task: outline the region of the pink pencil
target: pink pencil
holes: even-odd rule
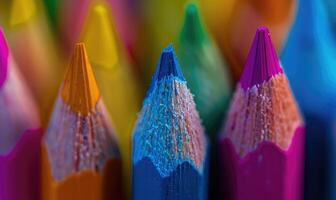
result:
[[[262,27],[257,30],[254,41],[246,62],[244,71],[238,84],[230,109],[227,121],[222,135],[220,139],[221,158],[224,175],[222,179],[224,184],[226,199],[239,200],[297,200],[301,199],[303,172],[304,136],[305,138],[304,124],[289,85],[286,75],[285,75],[270,38],[270,34],[267,28]]]
[[[22,78],[17,70],[9,51],[2,29],[0,29],[0,200],[35,200],[39,199],[40,144],[42,132],[41,134],[40,125],[36,108],[31,97],[28,93],[24,83],[22,82]]]
[[[80,32],[87,19],[90,10],[95,1],[89,0],[60,0],[59,4],[62,15],[60,15],[60,25],[62,41],[65,45],[65,49],[72,49],[75,43],[79,41],[80,37]],[[137,15],[136,9],[128,4],[136,4],[136,2],[129,2],[126,0],[104,0],[103,3],[107,2],[110,7],[116,23],[116,27],[118,32],[128,51],[132,58],[134,58],[135,48],[137,40],[138,25],[136,21]]]

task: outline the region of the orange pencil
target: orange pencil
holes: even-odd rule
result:
[[[75,46],[74,53],[67,71],[57,99],[51,120],[50,120],[48,129],[42,142],[42,197],[46,200],[67,200],[122,199],[121,164],[119,153],[114,134],[99,91],[89,62],[85,50],[84,44],[80,43]]]

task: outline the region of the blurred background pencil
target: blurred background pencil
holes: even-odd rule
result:
[[[299,8],[296,20],[290,34],[282,55],[282,60],[289,79],[292,84],[293,91],[307,122],[306,152],[305,167],[305,197],[307,200],[320,199],[329,199],[327,196],[329,192],[335,192],[334,188],[335,184],[329,184],[332,172],[336,166],[330,166],[332,160],[336,160],[336,154],[332,156],[332,149],[336,144],[335,132],[332,134],[333,122],[336,118],[336,45],[332,31],[323,2],[318,0],[299,0]]]
[[[264,27],[258,28],[239,83],[238,83],[221,139],[220,138],[223,179],[223,195],[226,195],[227,199],[238,200],[267,200],[271,199],[276,200],[298,200],[302,198],[302,191],[304,144],[305,131],[303,122],[289,86],[288,81],[284,73],[272,43],[268,29]]]
[[[138,200],[163,199],[178,200],[207,199],[208,169],[207,158],[208,160],[208,143],[194,102],[178,63],[172,46],[168,46],[163,51],[156,71],[146,97],[134,131],[133,142],[133,199]]]
[[[136,50],[137,55],[137,59],[139,64],[143,70],[144,78],[145,83],[148,84],[152,75],[155,71],[155,69],[157,62],[157,57],[159,57],[161,49],[165,48],[165,45],[173,41],[178,37],[179,29],[182,25],[183,20],[184,6],[187,0],[163,0],[159,1],[155,0],[144,0],[140,5],[139,9],[141,13],[140,18],[139,43]]]
[[[118,148],[112,128],[99,91],[89,62],[85,50],[84,44],[80,43],[75,46],[74,52],[69,65],[54,108],[53,115],[50,121],[48,129],[45,134],[42,145],[42,198],[52,200],[68,200],[118,199],[122,199],[121,162]]]
[[[61,80],[61,75],[63,71],[62,58],[58,51],[58,49],[47,23],[43,6],[39,0],[13,0],[10,5],[9,24],[8,32],[10,45],[13,51],[13,56],[16,60],[21,71],[24,77],[27,81],[28,86],[31,90],[37,103],[42,121],[42,125],[46,126],[52,106],[53,100],[56,96],[57,92],[57,87]]]
[[[218,43],[230,65],[233,76],[236,82],[238,81],[244,66],[245,59],[248,53],[250,41],[252,40],[256,28],[263,25],[268,26],[272,32],[274,37],[274,43],[277,50],[281,50],[285,39],[293,21],[295,15],[296,5],[296,0],[262,0],[256,1],[236,0],[231,11],[230,10],[231,16],[226,17],[227,14],[220,11],[216,12],[214,11],[213,17],[218,17],[218,24],[218,29],[214,30],[215,37]]]
[[[182,69],[187,81],[189,87],[194,97],[195,102],[207,134],[211,140],[210,155],[210,168],[209,191],[209,199],[214,199],[217,193],[216,189],[218,185],[217,180],[218,175],[217,174],[218,169],[217,154],[217,134],[226,112],[231,95],[231,81],[226,63],[221,56],[220,52],[213,40],[209,35],[201,18],[197,4],[189,2],[186,6],[184,23],[182,27],[178,42],[178,57],[180,61]]]
[[[121,154],[123,158],[124,175],[124,179],[130,190],[131,173],[131,147],[132,129],[134,125],[140,105],[142,89],[141,85],[135,77],[134,71],[132,71],[131,65],[124,48],[114,27],[110,13],[109,5],[101,1],[92,5],[82,33],[82,41],[86,44],[87,48],[88,56],[93,66],[94,71],[108,110],[114,123],[120,146]]]
[[[323,0],[323,6],[325,7],[328,19],[329,22],[330,20],[331,25],[331,29],[333,32],[333,37],[335,37],[336,35],[336,1],[332,0]]]
[[[227,66],[221,56],[219,51],[208,34],[201,19],[197,6],[193,3],[189,3],[186,7],[184,23],[179,38],[178,45],[178,57],[180,61],[182,69],[194,98],[196,106],[206,130],[206,132],[211,139],[215,136],[222,121],[227,108],[231,92],[231,81],[227,71]]]
[[[17,68],[6,41],[2,28],[0,28],[0,199],[5,200],[17,200],[21,199],[30,200],[34,200],[39,199],[40,183],[39,179],[40,165],[40,143],[42,135],[37,109],[22,77]]]

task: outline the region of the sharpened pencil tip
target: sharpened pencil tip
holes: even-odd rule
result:
[[[263,82],[268,80],[272,77],[280,73],[283,73],[278,56],[274,47],[271,40],[270,33],[267,27],[259,27],[256,32],[256,34],[245,65],[240,81],[241,86],[244,90],[252,87],[256,85],[262,84]]]
[[[170,44],[162,51],[160,59],[156,72],[154,76],[154,80],[157,81],[158,81],[167,76],[172,76],[182,79],[180,80],[185,80],[181,69],[177,60],[177,58],[174,51],[173,45]]]
[[[1,88],[5,81],[7,76],[8,66],[8,61],[9,51],[6,39],[2,28],[0,26],[0,88]]]
[[[100,95],[99,91],[92,69],[86,53],[85,47],[84,43],[76,43],[74,51],[68,69],[66,73],[61,93],[63,101],[70,106],[73,111],[77,113],[86,114],[92,110],[96,105],[99,99]]]

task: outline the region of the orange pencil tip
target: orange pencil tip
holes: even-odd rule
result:
[[[61,93],[62,98],[64,102],[68,104],[74,112],[84,114],[88,114],[96,105],[100,97],[100,93],[89,61],[87,55],[84,43],[77,43],[75,46],[73,55],[72,55],[70,63],[64,79],[63,86]]]

